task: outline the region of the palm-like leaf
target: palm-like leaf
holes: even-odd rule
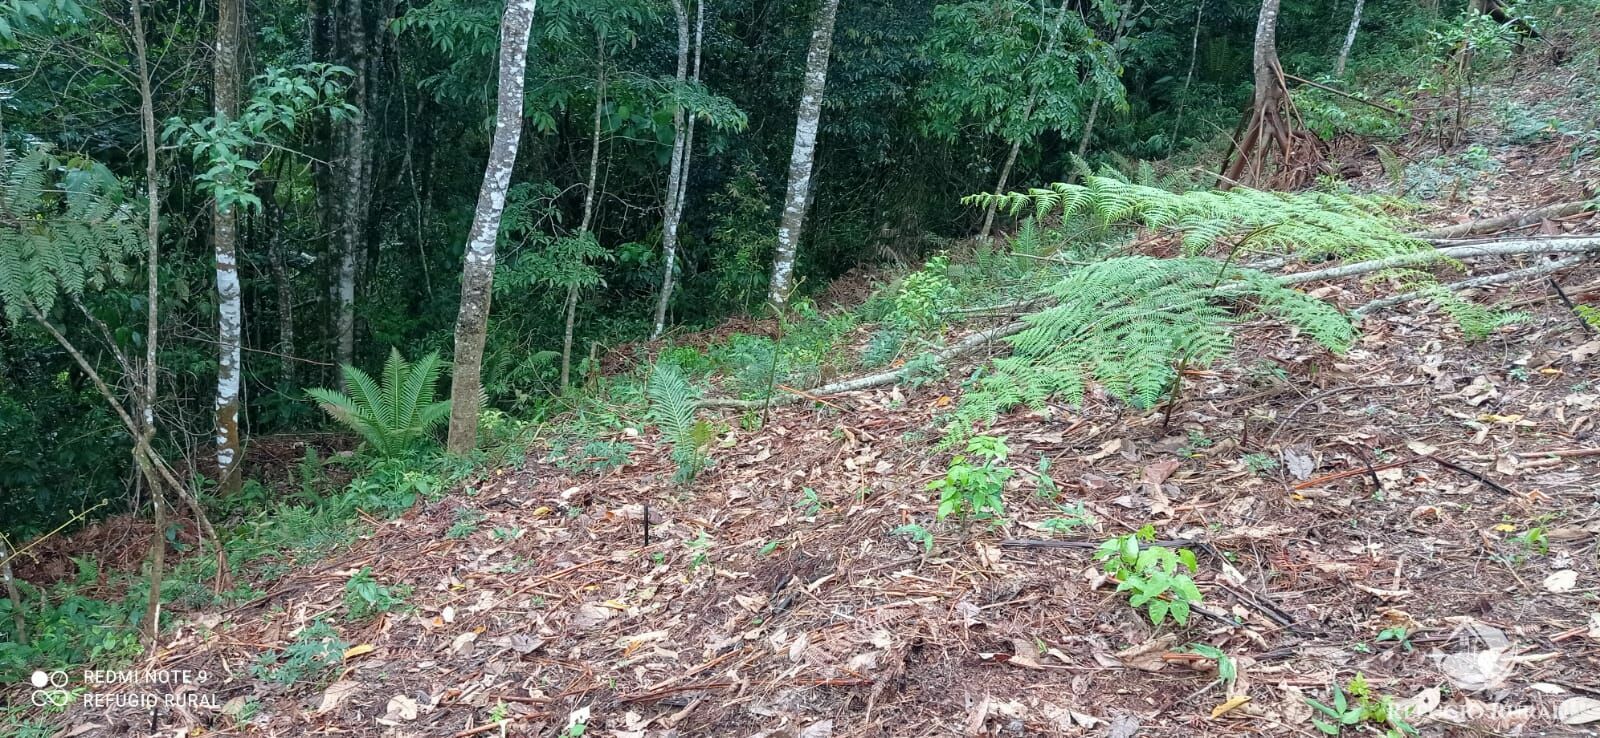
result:
[[[393,457],[408,451],[448,416],[450,402],[435,400],[437,383],[444,365],[435,352],[412,364],[407,362],[395,348],[385,363],[381,384],[362,370],[349,366],[341,367],[350,395],[322,388],[308,390],[308,394],[333,419],[360,435],[374,453],[384,457]]]

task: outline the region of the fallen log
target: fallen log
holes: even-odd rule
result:
[[[1430,251],[1404,254],[1388,258],[1281,276],[1282,284],[1296,284],[1325,279],[1336,279],[1395,268],[1438,263],[1442,258],[1467,259],[1499,255],[1586,252],[1600,251],[1600,237],[1520,240],[1457,246]],[[894,384],[906,378],[916,367],[904,366],[898,369],[853,378],[805,390],[782,388],[788,393],[764,399],[750,400],[715,398],[701,400],[696,406],[703,409],[753,409],[791,404],[799,401]],[[934,355],[935,362],[941,363],[972,353],[993,342],[1021,332],[1030,325],[1025,320],[1019,320],[973,333]],[[1224,284],[1218,290],[1225,293],[1228,287]]]
[[[752,409],[790,404],[806,399],[866,389],[898,383],[917,368],[913,366],[903,366],[898,369],[849,379],[800,392],[791,390],[791,394],[779,395],[764,399],[745,400],[712,398],[699,401],[698,407],[706,409]],[[974,352],[992,342],[1019,333],[1028,327],[1027,323],[1019,320],[971,334],[934,355],[934,361],[941,363]]]
[[[1460,260],[1492,256],[1549,253],[1571,253],[1600,251],[1600,237],[1512,240],[1478,244],[1455,246],[1428,251],[1408,253],[1386,258],[1310,271],[1283,275],[1279,279],[1282,284],[1298,284],[1319,280],[1344,278],[1389,269],[1434,264],[1446,258]]]
[[[1556,261],[1516,270],[1479,276],[1444,285],[1447,290],[1458,291],[1479,287],[1506,283],[1547,274],[1579,264],[1587,257],[1583,253]],[[1352,313],[1358,317],[1363,317],[1379,310],[1427,297],[1423,291],[1414,291],[1408,293],[1374,300],[1357,308]]]
[[[1544,220],[1565,217],[1592,210],[1593,201],[1583,200],[1551,204],[1525,212],[1475,220],[1465,223],[1413,232],[1407,235],[1420,239],[1425,240],[1458,238],[1478,234],[1490,233],[1537,224]]]

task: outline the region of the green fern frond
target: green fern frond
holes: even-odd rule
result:
[[[646,395],[649,401],[647,417],[659,427],[663,435],[673,446],[672,456],[678,465],[677,480],[681,483],[692,480],[704,466],[706,460],[704,450],[715,436],[715,429],[705,421],[697,421],[695,416],[700,394],[687,380],[675,365],[659,361],[652,371],[646,387]]]
[[[53,156],[46,147],[35,147],[18,156],[8,151],[0,156],[0,297],[8,321],[15,322],[33,310],[48,314],[61,294],[81,298],[86,288],[102,286],[108,277],[121,281],[127,273],[124,261],[142,249],[142,233],[131,210],[124,205],[116,180],[100,166],[77,159],[65,162]]]
[[[381,374],[381,384],[362,370],[348,365],[341,368],[350,395],[323,388],[308,389],[307,393],[331,418],[360,435],[370,448],[381,457],[390,458],[414,451],[418,443],[448,417],[450,401],[434,401],[437,382],[444,366],[436,353],[431,353],[413,364],[406,361],[396,348],[392,350]]]
[[[1180,235],[1189,255],[1202,255],[1221,245],[1231,245],[1248,234],[1261,234],[1251,244],[1253,250],[1278,255],[1372,259],[1427,249],[1429,245],[1405,235],[1400,221],[1390,213],[1391,204],[1382,199],[1314,192],[1286,193],[1237,188],[1225,192],[1200,190],[1177,193],[1147,185],[1130,182],[1122,175],[1109,170],[1084,177],[1083,184],[1058,183],[1024,192],[971,195],[963,201],[981,207],[995,201],[1016,212],[1031,205],[1036,217],[1058,211],[1064,219],[1090,217],[1114,224],[1139,226]]]
[[[1081,404],[1089,381],[1096,381],[1109,396],[1143,408],[1156,404],[1174,387],[1180,366],[1205,367],[1225,357],[1232,348],[1233,327],[1250,314],[1259,313],[1284,321],[1336,353],[1348,349],[1355,335],[1352,325],[1335,307],[1280,283],[1274,276],[1203,257],[1169,259],[1124,255],[1069,271],[1049,292],[1058,302],[1052,307],[1024,318],[1029,327],[1008,339],[1014,354],[997,360],[965,389],[947,438],[958,438],[975,424],[993,422],[999,414],[1022,404],[1040,409],[1051,397]]]

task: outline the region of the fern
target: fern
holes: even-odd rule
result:
[[[1267,315],[1291,324],[1334,352],[1347,350],[1355,335],[1352,325],[1335,307],[1279,283],[1274,276],[1204,257],[1167,259],[1125,255],[1072,270],[1049,291],[1059,304],[1024,318],[1029,327],[1008,339],[1014,349],[1012,356],[998,359],[969,386],[955,415],[955,439],[977,422],[991,422],[1002,412],[1019,405],[1039,407],[1054,396],[1081,404],[1090,380],[1097,381],[1110,396],[1140,407],[1152,406],[1173,387],[1180,366],[1201,367],[1214,363],[1231,351],[1233,326],[1253,314]]]
[[[685,378],[676,366],[662,362],[655,365],[645,390],[649,401],[648,418],[658,426],[662,434],[673,446],[672,457],[678,466],[675,482],[686,483],[693,480],[704,468],[708,460],[704,451],[715,437],[715,431],[708,421],[696,419],[696,412],[700,394]]]
[[[409,363],[393,348],[381,374],[381,384],[360,369],[346,365],[342,369],[350,395],[323,388],[309,389],[308,394],[333,419],[361,436],[374,453],[384,458],[392,458],[413,451],[419,442],[448,416],[450,404],[448,400],[436,401],[436,386],[444,366],[437,353],[431,353],[414,363]]]
[[[0,297],[7,319],[14,324],[32,309],[47,314],[60,296],[81,297],[86,289],[103,287],[108,280],[124,281],[130,276],[123,261],[142,250],[142,236],[133,209],[124,203],[119,181],[104,166],[78,158],[62,161],[44,147],[35,147],[17,159],[8,151],[0,151]]]
[[[1403,234],[1399,221],[1388,213],[1386,200],[1315,192],[1287,193],[1238,188],[1224,192],[1200,190],[1176,193],[1156,187],[1131,183],[1109,169],[1098,175],[1085,176],[1083,184],[1054,183],[1048,187],[997,195],[988,193],[969,196],[963,201],[983,207],[994,201],[1015,215],[1029,209],[1037,219],[1056,212],[1066,219],[1086,217],[1116,224],[1140,226],[1180,236],[1186,255],[1204,255],[1222,241],[1237,244],[1247,238],[1252,251],[1273,254],[1295,254],[1308,259],[1328,257],[1371,259],[1428,250],[1428,244]]]

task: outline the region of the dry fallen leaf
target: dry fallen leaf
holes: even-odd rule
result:
[[[342,658],[347,661],[351,659],[371,652],[375,650],[375,646],[371,644],[361,644],[349,648],[344,651]]]
[[[1577,573],[1573,570],[1568,569],[1555,572],[1545,578],[1543,585],[1547,591],[1554,593],[1562,593],[1570,591],[1576,587]]]
[[[1178,637],[1174,634],[1167,634],[1115,653],[1116,659],[1128,667],[1148,671],[1158,671],[1164,668],[1166,663],[1162,658],[1163,653],[1171,648]]]
[[[316,711],[318,715],[325,714],[335,709],[347,698],[360,689],[360,684],[353,680],[339,680],[328,686],[323,693],[320,703]]]
[[[1250,701],[1251,697],[1242,694],[1231,697],[1224,702],[1213,707],[1210,714],[1213,719],[1218,718],[1239,707]]]
[[[396,725],[403,721],[415,720],[418,716],[419,708],[415,700],[403,695],[396,695],[389,700],[386,706],[386,711],[383,717],[376,719],[381,724],[392,726]]]
[[[1578,696],[1569,698],[1558,705],[1557,710],[1557,717],[1565,724],[1571,725],[1586,724],[1591,722],[1600,721],[1600,700]]]
[[[1442,694],[1440,689],[1435,686],[1422,690],[1413,696],[1396,702],[1395,707],[1405,716],[1409,719],[1424,716],[1432,712],[1440,705]]]

